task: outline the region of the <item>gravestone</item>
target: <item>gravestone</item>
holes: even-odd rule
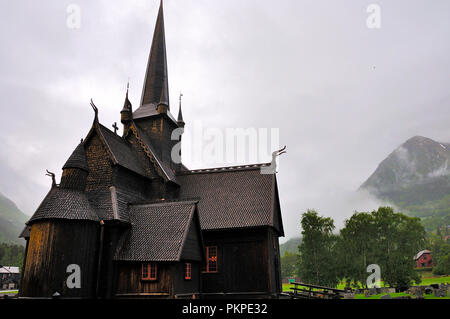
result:
[[[344,299],[353,299],[355,298],[355,294],[353,293],[344,293]]]
[[[397,292],[396,291],[396,289],[394,288],[388,288],[386,291],[386,293],[390,293],[389,294]]]
[[[446,297],[447,293],[447,291],[443,289],[435,289],[434,292],[435,297]]]
[[[429,287],[426,287],[424,291],[425,293],[425,294],[429,295],[433,293],[433,288],[428,286]]]
[[[389,295],[383,295],[385,296],[381,296],[380,299],[391,299],[391,296]]]
[[[370,295],[376,295],[377,293],[377,289],[375,288],[369,288],[369,291]]]
[[[416,287],[413,291],[412,295],[417,299],[424,299],[423,292],[423,291],[422,287]]]

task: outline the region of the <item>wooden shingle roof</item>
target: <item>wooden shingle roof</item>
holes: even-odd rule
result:
[[[63,169],[76,168],[81,169],[87,172],[89,171],[84,146],[81,142],[71,155],[63,167]]]
[[[155,261],[162,262],[179,261],[181,258],[188,231],[192,225],[196,223],[196,201],[181,201],[179,202],[166,202],[150,204],[138,204],[129,206],[129,212],[131,227],[123,236],[116,253],[114,259],[124,261]]]
[[[70,189],[65,189],[54,186],[50,191],[29,221],[28,225],[39,220],[50,219],[82,220],[99,221],[99,218],[89,202],[87,197],[84,192]]]
[[[146,173],[135,152],[130,144],[122,138],[102,125],[98,124],[99,131],[103,138],[110,153],[113,158],[114,163],[121,166],[126,168],[142,176],[146,176]]]
[[[246,228],[270,226],[275,228],[279,233],[283,234],[276,184],[276,175],[261,174],[261,166],[251,166],[253,167],[226,168],[185,172],[178,175],[177,180],[180,184],[180,198],[199,198],[198,208],[202,230],[219,230],[235,228]]]

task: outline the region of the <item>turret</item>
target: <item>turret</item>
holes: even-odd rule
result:
[[[126,136],[129,130],[130,124],[132,123],[133,119],[132,105],[128,97],[129,90],[129,86],[128,84],[124,106],[121,112],[121,121],[124,126],[123,135]]]
[[[63,173],[61,179],[60,187],[62,188],[75,190],[84,191],[86,186],[86,182],[89,170],[87,162],[83,143],[81,142],[69,158],[63,167]]]

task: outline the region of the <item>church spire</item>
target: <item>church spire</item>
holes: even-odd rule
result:
[[[152,104],[156,107],[161,102],[162,94],[166,95],[165,101],[170,111],[169,104],[168,76],[167,65],[167,59],[165,37],[165,33],[163,9],[163,1],[161,0],[159,11],[154,33],[152,45],[145,78],[141,102],[141,106],[149,104]]]
[[[181,104],[183,95],[184,94],[180,93],[179,102],[179,106],[178,121],[177,119],[178,124],[180,127],[184,127],[185,125],[185,123],[183,119],[182,110],[182,102]]]

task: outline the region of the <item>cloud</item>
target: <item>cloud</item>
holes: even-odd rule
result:
[[[288,146],[288,154],[280,160],[278,179],[284,221],[288,237],[299,235],[299,215],[308,208],[318,208],[321,214],[333,216],[339,224],[356,209],[372,208],[377,202],[353,193],[391,151],[412,136],[419,135],[446,142],[450,142],[448,76],[450,69],[449,53],[450,22],[447,16],[450,6],[449,1],[434,1],[431,7],[426,1],[379,1],[382,11],[382,29],[373,31],[366,27],[367,7],[362,1],[350,0],[344,5],[337,1],[257,0],[239,1],[165,0],[165,17],[169,65],[170,99],[176,101],[180,91],[184,93],[183,110],[187,130],[194,130],[193,124],[198,118],[210,128],[280,128],[280,144]],[[60,175],[60,169],[81,138],[87,134],[93,118],[88,99],[93,98],[100,109],[100,121],[109,127],[118,121],[128,79],[131,85],[130,98],[134,106],[138,105],[159,1],[75,1],[81,8],[81,29],[74,30],[66,28],[67,6],[74,1],[22,1],[0,2],[0,35],[4,49],[0,51],[0,94],[2,98],[2,133],[0,155],[0,189],[31,214],[50,185],[43,173],[47,167]],[[186,137],[183,148],[194,148],[194,141]],[[189,167],[198,168],[203,163],[186,163]],[[24,185],[40,185],[31,190]],[[15,173],[22,177],[14,183]]]

